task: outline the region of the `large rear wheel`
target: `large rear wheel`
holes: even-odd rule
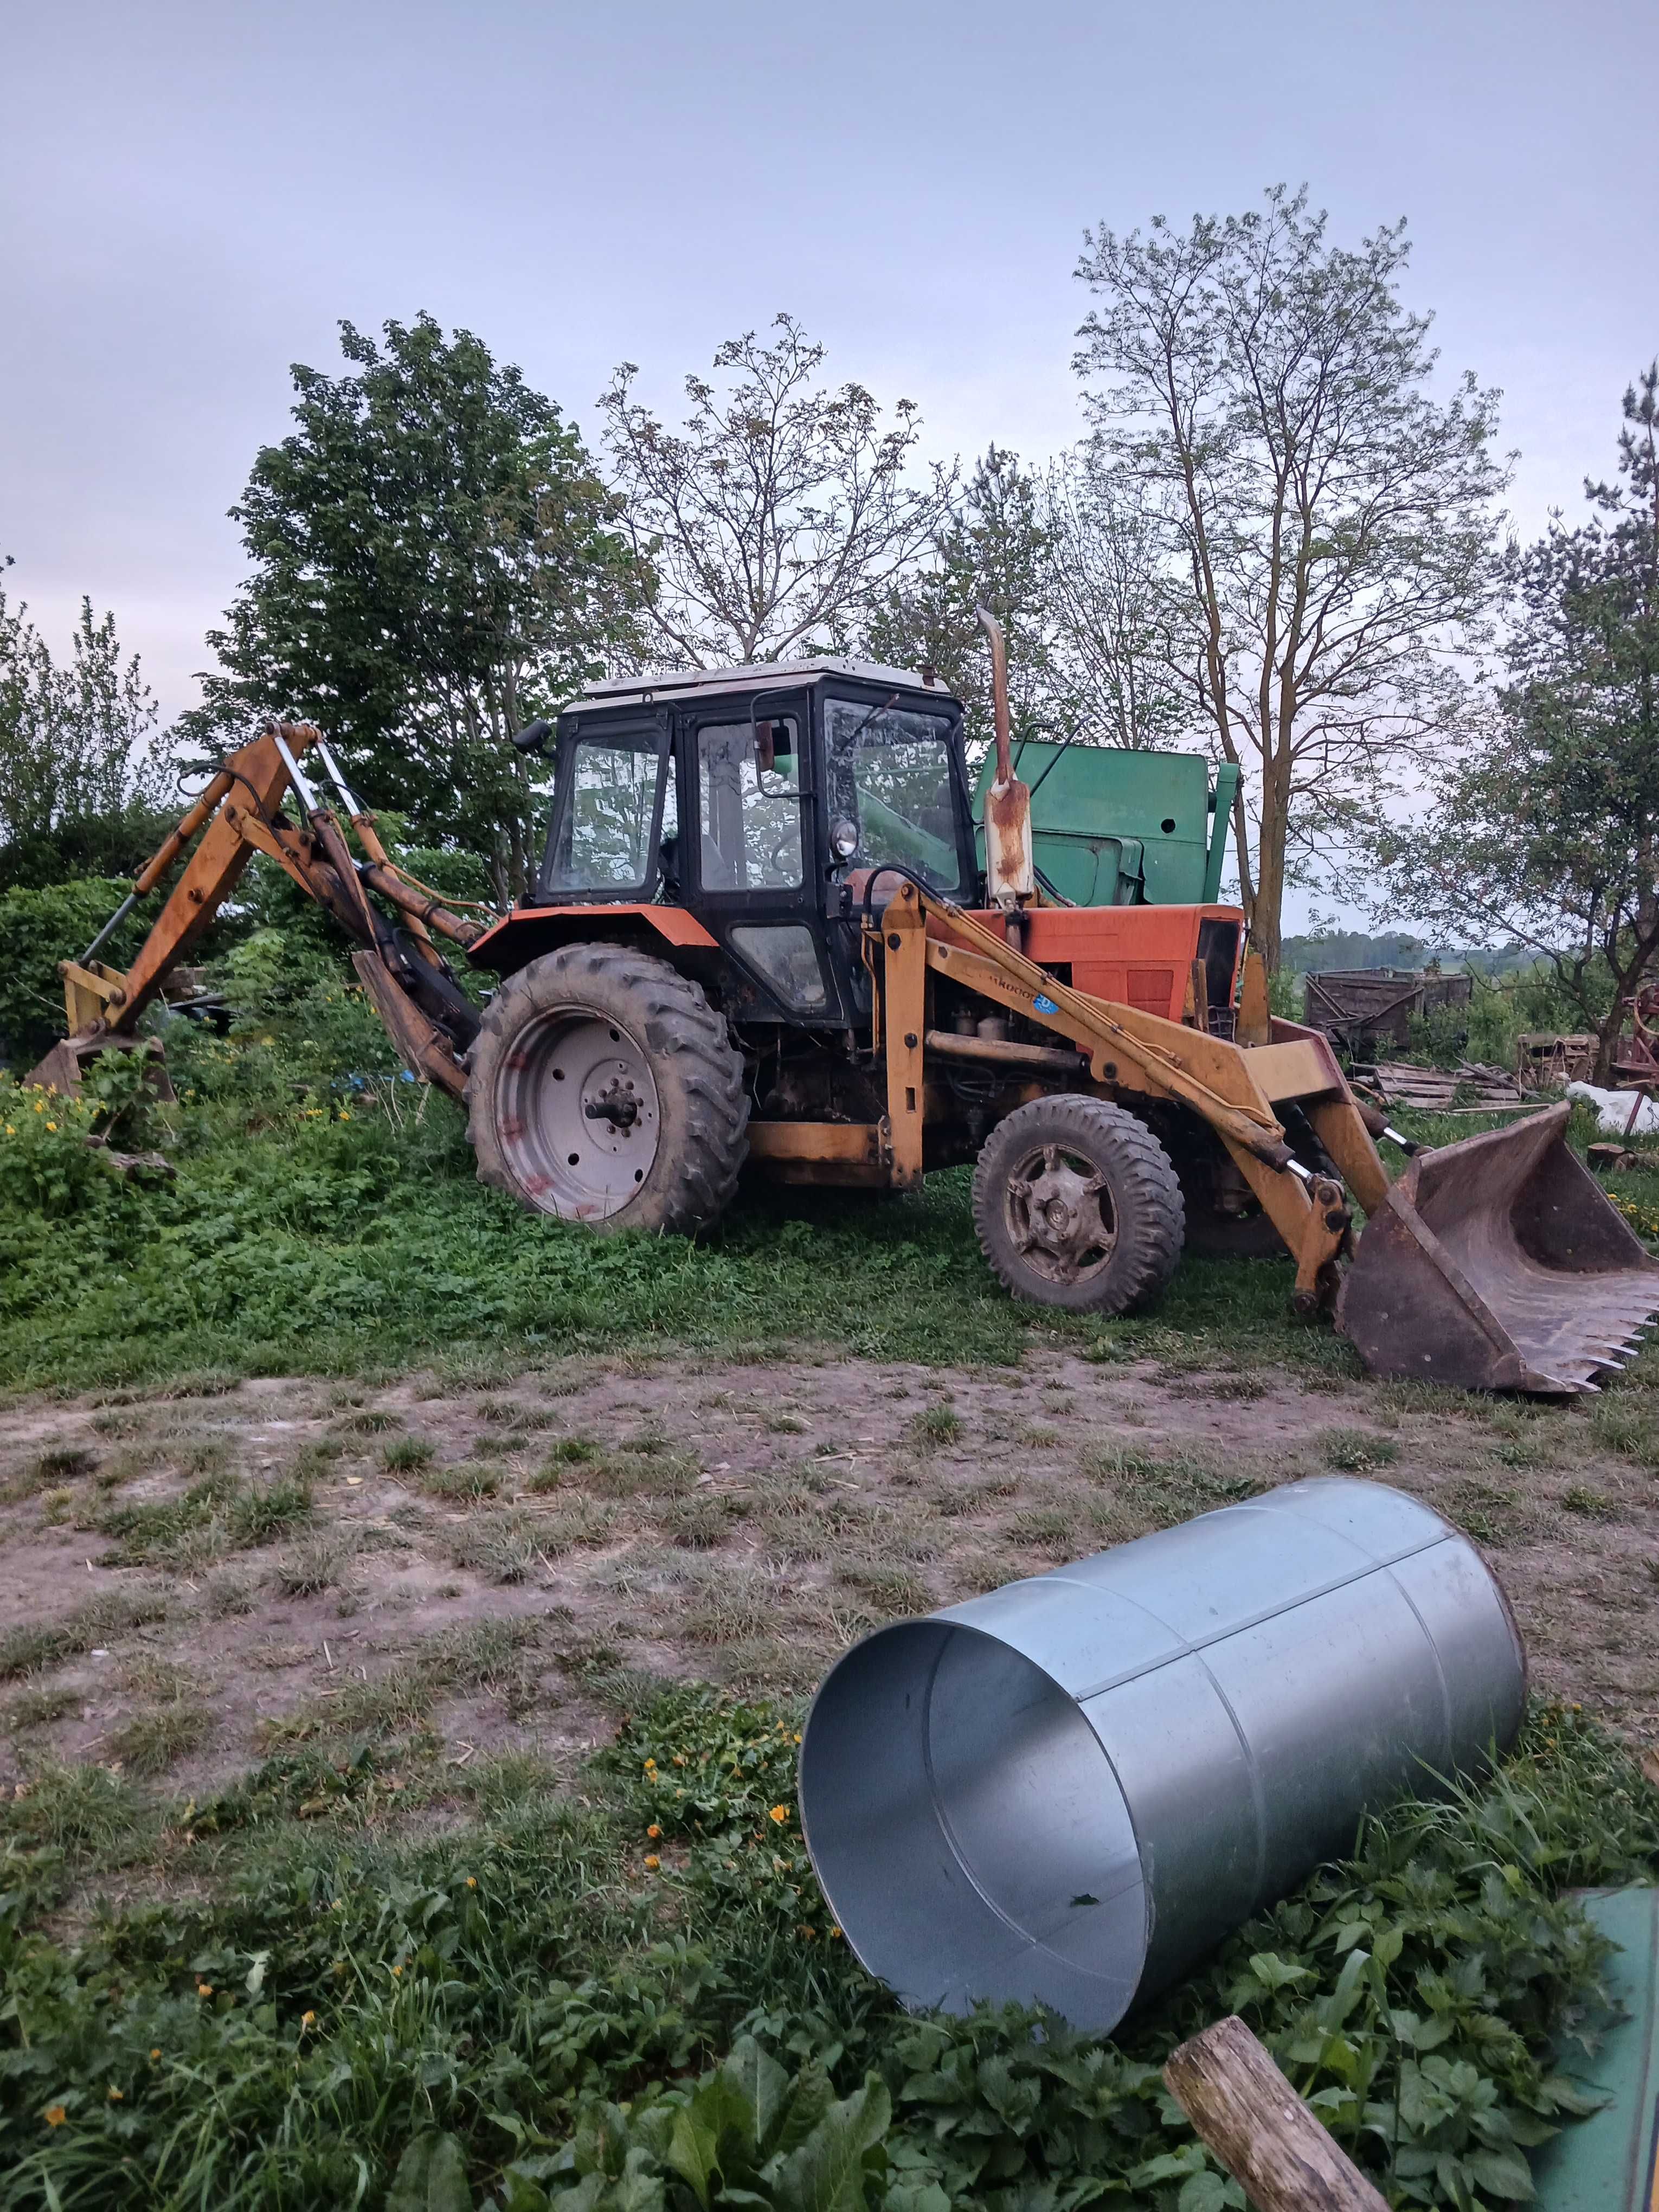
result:
[[[1017,1297],[1069,1310],[1121,1314],[1153,1301],[1166,1286],[1182,1255],[1184,1222],[1181,1187],[1168,1154],[1147,1127],[1122,1109],[1084,1095],[1060,1094],[1030,1102],[999,1122],[981,1153],[974,1183],[974,1218],[981,1250],[997,1279]]]
[[[701,988],[658,958],[617,945],[589,942],[543,956],[506,980],[491,1001],[471,1055],[467,1092],[470,1133],[481,1178],[533,1209],[601,1229],[693,1234],[714,1224],[731,1200],[746,1152],[748,1109],[741,1059]]]

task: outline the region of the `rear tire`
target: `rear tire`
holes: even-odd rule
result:
[[[730,1202],[747,1152],[748,1105],[741,1058],[701,988],[656,957],[614,944],[586,942],[540,957],[506,980],[492,999],[469,1059],[468,1130],[481,1179],[529,1207],[607,1232],[630,1230],[691,1235],[712,1226]]]
[[[999,1123],[982,1149],[975,1176],[973,1208],[975,1228],[987,1262],[1006,1290],[1023,1300],[1076,1312],[1124,1314],[1152,1302],[1167,1285],[1182,1255],[1185,1215],[1180,1185],[1169,1154],[1146,1126],[1121,1108],[1079,1094],[1058,1094],[1022,1106]]]

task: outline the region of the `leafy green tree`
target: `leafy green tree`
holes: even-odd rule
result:
[[[832,649],[857,628],[885,589],[927,544],[944,514],[950,478],[938,469],[925,485],[907,479],[920,429],[915,403],[899,399],[886,426],[874,396],[856,382],[830,389],[817,380],[826,354],[787,313],[778,314],[770,345],[750,332],[720,344],[712,363],[715,378],[686,377],[687,417],[676,433],[633,395],[638,365],[622,363],[599,403],[614,475],[637,556],[652,575],[646,611],[651,651],[664,666],[711,666],[775,659]]]
[[[340,349],[357,372],[334,378],[301,364],[293,368],[295,431],[258,453],[235,518],[253,568],[211,644],[222,665],[204,680],[204,705],[185,720],[187,734],[212,749],[272,711],[317,720],[362,779],[365,799],[406,813],[419,836],[485,852],[501,893],[520,891],[531,878],[540,788],[535,770],[512,750],[510,733],[633,651],[641,572],[613,495],[599,478],[577,430],[512,367],[498,365],[480,339],[420,314],[411,325],[386,322],[383,344],[343,322]]]
[[[1282,898],[1291,866],[1340,827],[1355,799],[1374,800],[1390,774],[1422,761],[1443,728],[1447,684],[1488,605],[1496,579],[1492,502],[1507,479],[1494,450],[1497,396],[1464,376],[1444,402],[1432,396],[1429,319],[1403,306],[1398,287],[1408,252],[1403,224],[1381,229],[1353,250],[1334,245],[1304,194],[1277,187],[1261,209],[1240,216],[1196,218],[1184,236],[1158,217],[1147,234],[1091,233],[1078,272],[1099,301],[1082,327],[1079,373],[1098,380],[1090,397],[1100,463],[1118,473],[1159,531],[1171,665],[1182,680],[1191,720],[1224,757],[1255,770],[1252,804],[1238,805],[1233,823],[1243,898],[1255,942],[1272,967],[1279,963]]]
[[[0,889],[40,887],[76,877],[132,874],[160,840],[167,778],[155,750],[157,708],[143,679],[137,657],[123,654],[112,612],[97,617],[84,598],[66,659],[57,658],[28,617],[26,602],[10,603],[0,588]]]
[[[969,746],[980,751],[992,741],[989,654],[975,609],[984,604],[1003,623],[1007,635],[1011,718],[1016,742],[1054,724],[1054,710],[1044,600],[1048,534],[1039,507],[1039,482],[1012,452],[992,445],[942,512],[925,556],[891,580],[864,626],[860,643],[875,659],[903,668],[932,669],[966,707]]]
[[[1597,511],[1577,530],[1557,524],[1510,564],[1514,600],[1507,677],[1467,743],[1438,777],[1425,822],[1377,833],[1375,842],[1394,908],[1473,937],[1502,935],[1547,963],[1565,1001],[1598,1038],[1597,1080],[1607,1080],[1628,1000],[1659,957],[1659,363],[1626,394],[1617,479],[1585,487]]]

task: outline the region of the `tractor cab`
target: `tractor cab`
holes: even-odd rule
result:
[[[868,1018],[869,988],[846,888],[872,871],[896,864],[949,899],[976,904],[979,877],[959,702],[919,675],[854,660],[817,659],[605,683],[573,703],[557,718],[553,818],[534,899],[542,911],[594,906],[684,908],[727,960],[722,997],[734,1019],[842,1028]]]

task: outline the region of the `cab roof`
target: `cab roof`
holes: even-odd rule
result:
[[[953,696],[937,678],[930,683],[923,673],[854,659],[820,658],[660,673],[613,679],[591,685],[582,696],[566,703],[561,714],[656,702],[730,690],[755,691],[782,688],[799,689],[836,678],[927,694],[949,701]]]

